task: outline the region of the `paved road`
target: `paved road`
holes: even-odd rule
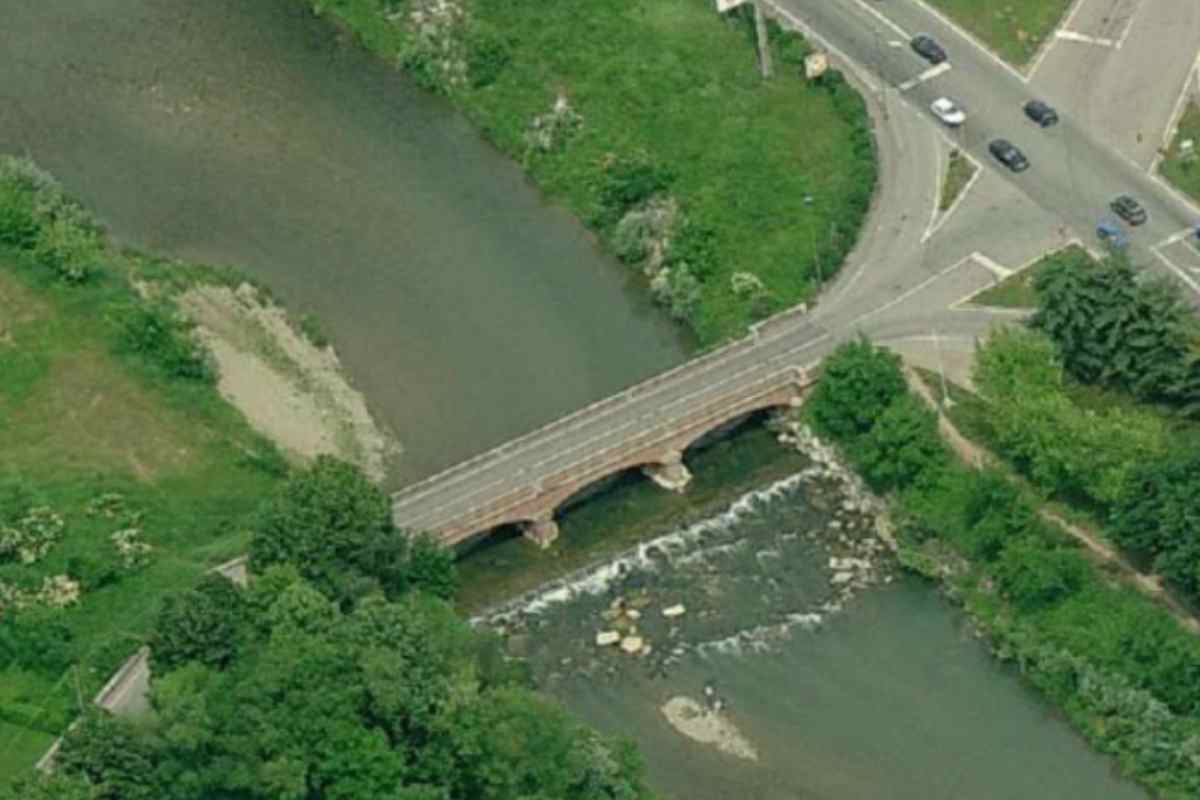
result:
[[[918,2],[906,0],[870,5],[864,0],[774,0],[785,16],[821,39],[864,85],[876,124],[882,171],[880,193],[858,246],[812,314],[792,314],[769,324],[757,335],[490,452],[396,495],[394,511],[398,524],[431,531],[536,488],[580,463],[626,446],[632,437],[651,438],[704,408],[744,394],[784,368],[812,363],[860,330],[882,342],[925,344],[927,350],[969,352],[991,326],[1014,318],[1012,314],[962,306],[961,301],[1074,235],[1085,242],[1116,193],[1132,192],[1146,204],[1151,221],[1132,234],[1136,259],[1183,280],[1200,297],[1200,285],[1177,257],[1173,268],[1157,254],[1172,254],[1168,240],[1200,219],[1200,213],[1154,178],[1134,158],[1093,129],[1079,113],[1080,99],[1068,91],[1073,84],[1043,80],[1060,44],[1049,47],[1031,85],[1028,76],[1009,67]],[[942,220],[934,209],[947,154],[951,146],[966,150],[984,170],[953,216]],[[1013,140],[1026,152],[1034,166],[1016,176],[995,165],[985,147],[997,135]],[[915,32],[931,32],[949,49],[951,66],[934,74],[907,46]],[[942,94],[957,98],[969,108],[968,125],[953,134],[939,127],[925,109]],[[1138,50],[1141,70],[1178,69],[1195,38],[1180,36],[1155,60],[1154,48]],[[1035,94],[1061,108],[1064,121],[1046,132],[1026,120],[1020,107]],[[1157,92],[1145,102],[1155,110],[1148,115],[1167,125],[1169,92]],[[1142,41],[1136,18],[1122,34],[1128,44]],[[1081,0],[1080,14],[1089,2],[1110,3],[1119,0]],[[1163,17],[1146,14],[1145,24],[1157,24]],[[1126,91],[1117,81],[1112,92]]]

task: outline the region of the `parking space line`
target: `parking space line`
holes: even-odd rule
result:
[[[1164,156],[1163,154],[1170,146],[1177,132],[1178,124],[1185,110],[1187,102],[1192,93],[1192,81],[1200,82],[1200,54],[1196,60],[1188,71],[1168,122],[1163,134],[1161,145],[1150,165],[1149,170],[1152,173],[1156,172]]]
[[[1144,0],[1140,0],[1130,15],[1124,30],[1118,39],[1115,45],[1116,49],[1122,48],[1134,26],[1134,22],[1144,3]]]
[[[1156,248],[1165,248],[1175,244],[1195,234],[1196,228],[1189,227],[1172,235],[1153,246]]]
[[[1200,284],[1194,279],[1186,274],[1185,270],[1173,262],[1156,247],[1151,247],[1150,250],[1157,257],[1183,281],[1198,294],[1200,294]]]
[[[944,61],[927,69],[914,78],[903,82],[896,87],[902,92],[907,91],[923,83],[933,79],[947,72],[952,68],[948,61]]]
[[[1117,43],[1113,40],[1108,38],[1095,37],[1072,31],[1059,29],[1054,36],[1058,39],[1095,45],[1107,47],[1115,47]]]

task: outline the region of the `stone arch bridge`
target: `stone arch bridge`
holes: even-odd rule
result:
[[[713,429],[756,411],[798,404],[814,380],[809,375],[830,337],[807,320],[802,307],[762,322],[745,338],[708,353],[404,489],[393,495],[393,515],[397,526],[431,532],[452,547],[502,525],[519,524],[530,538],[545,547],[558,535],[554,515],[564,502],[594,483],[629,468],[642,467],[658,485],[681,492],[691,478],[681,460],[686,448]]]

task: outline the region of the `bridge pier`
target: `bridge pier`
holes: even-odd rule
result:
[[[683,492],[690,483],[692,476],[690,472],[682,462],[682,453],[672,450],[660,463],[643,466],[643,473],[662,488],[679,493]]]
[[[522,524],[522,530],[523,536],[537,545],[541,549],[547,548],[559,537],[559,528],[551,515],[542,519],[534,520]]]

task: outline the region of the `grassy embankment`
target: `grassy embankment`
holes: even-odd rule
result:
[[[974,0],[926,0],[974,35],[1012,65],[1022,68],[1032,60],[1045,40],[1059,23],[1070,5],[1070,0],[1009,0],[997,3]]]
[[[239,521],[275,484],[286,467],[276,450],[250,430],[243,418],[218,396],[209,367],[168,305],[144,302],[130,283],[142,271],[157,271],[163,266],[133,254],[114,251],[84,213],[49,184],[36,188],[26,179],[33,171],[0,161],[0,483],[0,526],[9,544],[14,531],[30,543],[29,510],[48,507],[63,523],[47,522],[44,556],[0,546],[0,588],[4,594],[0,634],[0,773],[11,775],[31,765],[74,716],[78,698],[90,699],[118,664],[141,645],[163,593],[192,583],[205,570],[243,551],[245,540]],[[79,589],[78,601],[59,608],[40,589],[52,576],[63,576]],[[122,555],[111,535],[132,528],[132,549]]]
[[[1186,107],[1179,121],[1177,134],[1171,143],[1158,169],[1171,183],[1194,199],[1200,202],[1200,102],[1193,100]],[[1193,141],[1195,150],[1190,158],[1186,159],[1181,156],[1181,143],[1187,140]]]
[[[430,4],[422,0],[305,0],[353,30],[365,46],[406,69],[419,83],[448,95],[495,145],[518,161],[551,199],[562,203],[597,232],[619,257],[647,273],[652,292],[707,345],[739,333],[753,320],[801,302],[814,294],[819,275],[828,279],[855,241],[873,191],[877,169],[863,100],[836,75],[812,84],[797,75],[807,46],[801,39],[775,31],[776,77],[764,82],[759,75],[751,25],[740,12],[722,20],[708,0],[603,0],[567,4],[522,0],[461,0],[470,21],[447,24],[432,35],[452,56],[436,57],[414,32],[408,15]]]
[[[1006,278],[990,288],[983,291],[971,298],[971,305],[1020,309],[1032,309],[1037,307],[1037,298],[1034,286],[1037,276],[1046,269],[1058,264],[1089,263],[1093,260],[1088,252],[1075,243],[1060,250],[1049,254],[1028,267]]]
[[[953,149],[949,155],[947,171],[944,177],[939,202],[939,210],[943,212],[948,211],[969,183],[978,169],[971,160],[963,156],[959,149]]]

